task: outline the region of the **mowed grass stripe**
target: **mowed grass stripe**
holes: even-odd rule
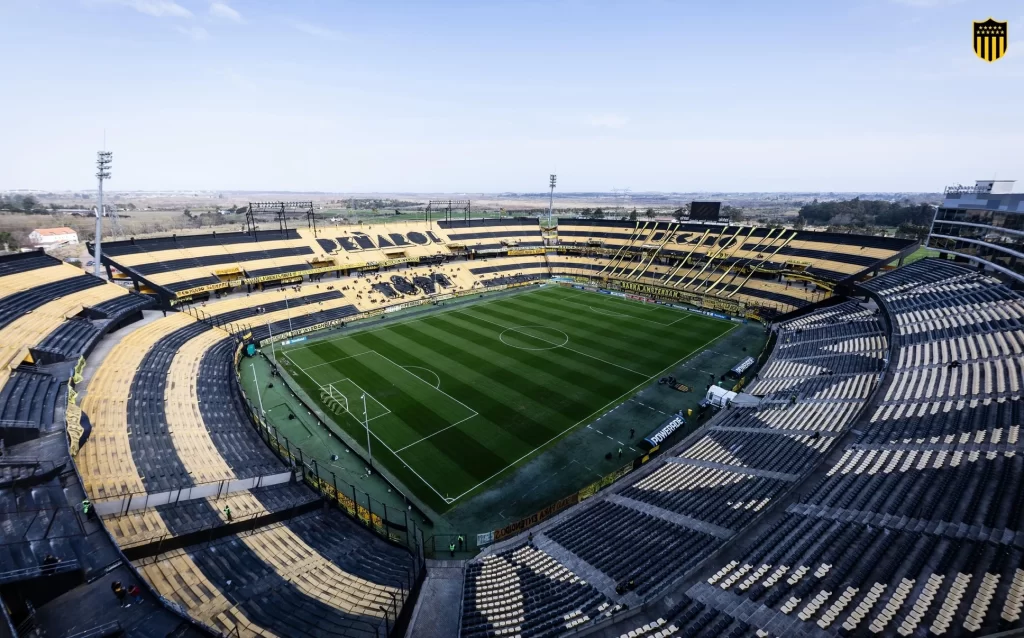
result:
[[[507,421],[511,408],[507,399],[509,391],[505,385],[497,385],[471,367],[448,356],[453,349],[439,352],[425,345],[425,339],[421,333],[432,332],[426,324],[418,324],[419,332],[410,327],[379,334],[380,338],[387,343],[380,347],[396,360],[411,361],[410,365],[419,365],[437,373],[443,391],[457,397],[478,412],[477,416],[454,428],[470,433],[496,454],[507,456],[518,450],[531,450],[533,446],[496,424]],[[539,422],[529,419],[528,428],[542,427]],[[437,339],[434,344],[442,344],[443,340]]]
[[[492,328],[485,323],[474,324],[472,318],[444,316],[444,342],[460,348],[459,359],[464,358],[468,365],[488,378],[495,387],[507,387],[520,396],[509,396],[508,407],[517,411],[541,415],[539,419],[544,429],[557,430],[557,424],[551,423],[561,417],[566,419],[586,408],[597,396],[578,386],[586,379],[577,372],[578,366],[566,370],[558,360],[560,351],[527,351],[515,349],[501,344]],[[578,376],[572,380],[559,378],[563,374]]]
[[[614,354],[623,361],[635,360],[638,353],[658,361],[664,358],[666,342],[678,342],[680,334],[676,329],[637,323],[629,319],[602,317],[592,312],[579,312],[568,306],[563,307],[547,303],[522,300],[502,311],[515,314],[521,319],[533,317],[543,324],[557,323],[565,328],[575,342],[592,351],[604,353],[604,357]]]
[[[535,417],[530,419],[531,427],[543,428],[546,421],[559,418],[561,413],[507,383],[515,374],[516,363],[480,348],[477,342],[465,338],[467,334],[458,334],[443,324],[421,323],[406,327],[409,332],[401,331],[397,336],[406,337],[409,350],[426,367],[437,368],[442,380],[442,388],[455,395],[487,418],[500,417],[498,410],[508,411],[522,408]]]
[[[604,312],[597,312],[607,317],[639,320],[650,325],[670,323],[688,315],[680,311],[653,304],[646,305],[640,302],[632,301],[610,295],[599,294],[560,288],[543,290],[537,297],[549,302],[552,298],[561,305],[577,306],[591,310],[596,309]]]
[[[649,336],[645,338],[641,332],[627,324],[616,324],[615,328],[601,328],[592,321],[569,318],[543,311],[540,306],[518,310],[514,307],[504,306],[488,308],[473,312],[506,327],[533,325],[556,326],[570,338],[569,343],[565,344],[566,349],[594,357],[606,363],[622,366],[644,376],[653,374],[653,368],[666,356],[665,349],[652,342]]]
[[[501,329],[488,322],[467,314],[445,316],[444,323],[451,338],[469,341],[486,350],[487,359],[497,364],[498,375],[493,380],[498,384],[504,384],[508,370],[514,370],[518,376],[535,379],[544,387],[558,386],[564,392],[581,393],[587,401],[597,401],[618,387],[617,374],[609,377],[605,372],[605,366],[591,358],[566,350],[549,346],[552,336],[546,335],[534,343],[535,347],[551,348],[542,350],[522,350],[508,345],[500,340]],[[527,336],[516,333],[513,337]]]
[[[649,326],[655,330],[665,329],[675,331],[674,334],[696,330],[704,332],[714,327],[716,332],[707,332],[707,334],[721,334],[728,331],[733,324],[730,320],[717,319],[689,311],[651,304],[644,305],[640,302],[632,301],[608,295],[568,289],[559,289],[565,291],[565,294],[576,298],[571,301],[577,305],[581,303],[603,310],[611,306],[616,313],[620,310],[615,306],[638,306],[656,311],[661,311],[664,315],[659,319],[671,324],[660,328],[650,323],[640,327]],[[538,295],[533,299],[538,299],[542,296]],[[564,299],[556,299],[560,301],[568,301]],[[595,316],[602,313],[594,313]]]
[[[451,358],[446,355],[451,349],[439,351],[432,348],[445,345],[445,340],[429,336],[432,329],[425,324],[419,324],[414,328],[408,327],[413,333],[406,335],[390,332],[386,335],[377,335],[373,346],[380,352],[386,353],[391,357],[436,371],[441,382],[441,389],[454,396],[477,412],[477,416],[456,427],[465,431],[480,431],[482,441],[488,442],[492,439],[485,430],[488,425],[496,427],[494,419],[508,414],[511,407],[508,402],[499,400],[486,394],[478,388],[494,389],[507,396],[506,387],[499,383],[495,384],[473,368]],[[509,446],[524,448],[533,447],[530,441],[525,441],[512,436],[501,436],[490,449],[498,455]],[[529,428],[543,428],[542,422],[530,419]],[[558,417],[557,413],[552,413],[552,417]]]
[[[540,294],[529,297],[535,302],[545,303],[553,310],[570,310],[577,308],[588,316],[601,317],[608,319],[626,321],[636,320],[653,330],[677,329],[691,323],[727,325],[727,322],[688,311],[655,304],[646,304],[613,296],[571,289],[542,290]],[[634,309],[644,311],[637,313]],[[550,303],[553,299],[557,303]]]
[[[691,317],[707,321],[717,321],[704,316],[680,309],[668,307],[660,304],[651,304],[628,299],[616,296],[573,289],[563,289],[544,291],[564,303],[589,306],[609,312],[628,315],[648,322],[652,321],[667,324],[686,317]]]

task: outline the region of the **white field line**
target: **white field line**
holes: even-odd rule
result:
[[[318,364],[305,367],[310,370],[337,362],[365,355],[376,351],[372,350],[368,350],[363,352],[331,360]]]
[[[611,303],[618,304],[626,304],[638,310],[649,313],[656,312],[659,307],[663,307],[660,304],[656,305],[648,304],[634,300],[626,299],[628,298],[604,294],[593,291],[583,290],[575,288],[560,288],[563,290],[586,295],[596,295],[605,300]],[[677,310],[679,309],[665,308],[671,310]]]
[[[455,500],[442,494],[427,481],[411,466],[403,460],[403,464],[425,485],[433,491],[437,496],[448,504]],[[370,428],[367,428],[370,434],[375,438],[398,459],[402,460],[388,444]],[[303,368],[299,367],[300,370],[316,384],[319,386],[319,383],[310,375]],[[291,361],[290,357],[286,353],[282,353],[287,357]],[[294,360],[291,364],[295,365]]]
[[[428,368],[419,366],[402,366],[405,370],[416,369],[423,370],[430,373],[435,377],[436,381],[435,388],[440,389],[440,379],[436,372]]]
[[[574,349],[562,344],[555,344],[555,343],[536,336],[523,333],[542,341],[548,343],[556,348],[562,348],[598,361],[610,366],[616,367],[641,376],[648,376],[647,374],[597,357],[593,355]],[[460,311],[460,313],[492,324],[501,327],[506,330],[512,330],[521,332],[521,327],[509,326],[504,325],[474,314],[470,314],[465,311]]]
[[[690,357],[702,351],[714,342],[728,334],[739,325],[734,323],[729,329],[705,343],[674,363],[643,381],[621,395],[610,401],[573,425],[556,434],[548,440],[504,467],[474,486],[449,501],[454,502],[473,491],[511,467],[516,465],[539,450],[603,411],[610,406],[618,403],[625,397],[634,393],[641,387],[655,378],[665,373]]]
[[[461,420],[422,438],[395,451],[396,456],[400,451],[401,452],[438,434],[454,427],[478,415],[475,413],[472,415],[468,416]]]
[[[330,343],[400,326],[423,321],[443,314],[460,311],[462,306],[444,310],[440,310],[418,318],[395,322],[375,328],[351,333],[328,339],[318,339],[290,349],[286,352],[294,352],[313,348],[322,343]],[[471,307],[478,307],[507,300],[511,298],[535,294],[547,289],[542,287],[474,304]],[[282,353],[288,354],[281,348]]]
[[[369,422],[388,415],[392,413],[391,410],[370,393],[362,389],[355,381],[348,377],[326,384],[320,385],[321,393],[328,386],[333,386],[339,383],[348,382],[355,386],[360,392],[367,395],[371,400],[386,411],[371,418],[367,418],[365,421]],[[361,423],[365,422],[346,407],[342,408],[354,418]],[[345,397],[347,402],[351,400],[346,394],[342,393]],[[342,392],[336,388],[339,393]]]
[[[578,302],[568,299],[555,299],[559,302],[590,309],[592,312],[606,316],[612,316],[624,318],[632,320],[638,320],[665,327],[672,326],[675,322],[687,317],[683,317],[673,322],[667,323],[656,321],[630,314],[597,308],[591,305]]]
[[[410,376],[418,380],[462,406],[473,413],[472,417],[478,414],[478,413],[470,407],[450,395],[446,392],[435,387],[418,376],[410,372],[386,356],[374,351],[379,356],[393,365],[403,370]]]
[[[682,313],[688,316],[699,316],[704,319],[714,322],[735,323],[728,319],[721,319],[688,310],[677,308],[662,304],[658,304],[651,308],[652,304],[647,304],[643,302],[613,296],[591,291],[581,290],[573,288],[563,288],[563,290],[570,290],[581,295],[596,296],[605,300],[635,305],[646,308],[653,311],[656,308],[661,308],[678,313]]]

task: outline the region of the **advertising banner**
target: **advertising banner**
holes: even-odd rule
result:
[[[685,419],[681,415],[677,415],[661,426],[658,430],[647,437],[643,440],[653,449],[659,447],[662,442],[666,439],[674,432],[686,423]]]

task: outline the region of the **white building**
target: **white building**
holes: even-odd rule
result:
[[[29,235],[29,239],[34,247],[45,249],[68,245],[76,245],[79,243],[77,234],[73,229],[66,227],[59,227],[57,228],[46,228],[33,230]]]

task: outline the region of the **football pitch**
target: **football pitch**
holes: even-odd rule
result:
[[[545,286],[510,296],[457,307],[376,328],[288,347],[278,354],[286,370],[334,421],[365,448],[368,427],[373,461],[384,466],[431,506],[443,512],[575,429],[582,427],[657,379],[674,366],[732,330],[736,324],[687,311],[568,288]]]

